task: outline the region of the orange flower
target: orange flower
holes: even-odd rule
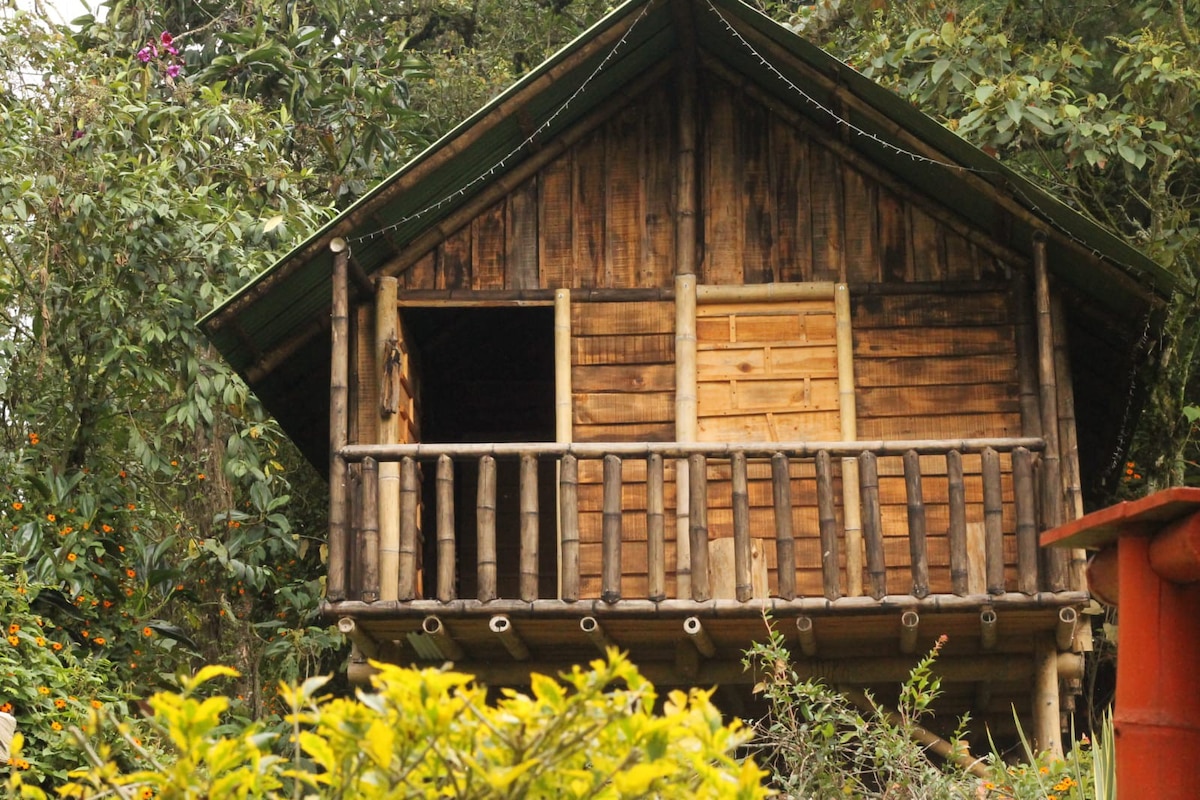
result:
[[[127,568],[126,573],[127,577],[132,578],[136,578],[136,571],[131,568]]]
[[[60,642],[55,641],[50,644],[52,649],[57,652],[62,650],[63,646]]]
[[[43,686],[37,688],[38,694],[46,695],[50,695],[50,688]]]
[[[105,637],[96,637],[92,640],[96,645],[101,646],[105,645],[106,641]]]
[[[197,480],[201,481],[206,480],[206,476],[205,473],[198,473],[197,476]]]
[[[154,633],[153,629],[147,626],[143,628],[142,632],[145,637],[151,637]]]
[[[11,623],[8,627],[8,634],[14,634],[20,631],[20,625],[16,623]]]
[[[90,634],[88,630],[82,630],[80,635],[84,638],[89,638]]]
[[[103,703],[98,700],[94,699],[90,701],[91,707],[95,709],[99,709],[103,707]]]
[[[73,562],[77,560],[77,555],[74,552],[68,553],[66,557],[69,562]]]
[[[62,731],[63,727],[60,722],[54,721],[51,724],[51,729],[55,731]]]
[[[110,525],[106,524],[102,524],[101,528],[103,533],[110,533],[114,530]]]
[[[51,522],[55,522],[57,518],[55,514],[51,513],[47,515],[47,520]]]
[[[11,646],[18,646],[20,641],[18,637],[14,635],[11,635],[6,638]]]
[[[54,702],[56,708],[60,709],[64,709],[67,705],[67,701],[62,698],[57,698]]]
[[[107,599],[103,601],[103,607],[106,609],[110,608],[113,606],[113,602]]]
[[[19,511],[23,509],[24,507],[23,503],[18,501],[19,502],[13,502],[12,505],[13,509]]]
[[[38,636],[35,641],[38,647],[45,647],[45,638]]]
[[[13,709],[12,703],[8,702],[4,702],[0,707],[0,713],[11,713]]]

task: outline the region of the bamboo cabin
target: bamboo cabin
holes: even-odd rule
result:
[[[737,0],[630,0],[379,186],[202,321],[209,336],[330,480],[326,616],[355,643],[351,677],[365,675],[367,657],[404,662],[452,662],[493,685],[523,684],[531,670],[553,672],[621,647],[660,685],[750,686],[741,654],[771,618],[795,651],[799,672],[887,695],[940,634],[949,635],[936,669],[944,678],[943,708],[1011,729],[1014,706],[1044,746],[1053,746],[1079,682],[1090,633],[1078,613],[1088,600],[1081,554],[1038,550],[1038,532],[1079,516],[1119,459],[1139,392],[1135,374],[1171,283],[1161,268],[870,81]]]

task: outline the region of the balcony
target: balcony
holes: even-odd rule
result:
[[[611,644],[629,651],[650,677],[664,684],[749,682],[741,666],[741,650],[764,633],[764,613],[780,626],[812,674],[866,686],[902,679],[919,653],[943,633],[951,636],[940,666],[947,681],[992,687],[1002,704],[1029,690],[1032,643],[1053,638],[1059,652],[1072,650],[1077,606],[1086,600],[1077,564],[1037,549],[1042,440],[1026,438],[943,441],[727,444],[639,443],[553,444],[548,443],[351,445],[340,450],[347,474],[347,507],[341,520],[334,513],[326,616],[336,619],[363,655],[401,661],[450,660],[493,683],[519,683],[530,670],[553,671],[589,659]],[[1068,677],[1079,669],[1066,652],[1058,671]]]

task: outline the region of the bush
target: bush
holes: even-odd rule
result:
[[[628,661],[612,651],[608,658],[563,675],[561,681],[533,675],[529,695],[506,690],[494,704],[487,703],[487,691],[466,674],[434,669],[415,670],[380,664],[372,692],[360,692],[356,699],[321,697],[324,678],[280,688],[290,710],[291,736],[275,736],[254,723],[221,724],[230,701],[221,695],[204,696],[215,679],[237,675],[229,668],[209,666],[184,683],[182,691],[158,693],[149,702],[168,755],[158,759],[126,735],[126,744],[141,756],[136,767],[127,770],[112,762],[112,748],[101,743],[85,753],[93,763],[58,790],[63,797],[260,798],[641,798],[764,798],[763,773],[753,762],[733,755],[750,734],[736,723],[725,725],[706,691],[672,692],[655,714],[656,692]],[[42,800],[46,795],[14,774],[8,786],[12,795]],[[94,715],[83,737],[93,739],[112,725]]]

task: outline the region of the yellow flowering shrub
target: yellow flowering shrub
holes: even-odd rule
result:
[[[724,722],[705,691],[671,692],[655,712],[658,701],[654,688],[625,658],[615,653],[557,679],[534,675],[528,694],[507,690],[493,703],[470,675],[441,669],[416,670],[381,664],[372,689],[349,699],[321,696],[325,678],[280,688],[290,708],[291,736],[275,736],[256,726],[222,719],[231,702],[223,696],[203,696],[206,683],[219,676],[236,676],[231,668],[207,667],[178,693],[158,693],[149,701],[169,756],[144,760],[130,769],[117,766],[102,747],[93,754],[93,765],[57,791],[64,797],[83,799],[117,795],[182,800],[205,798],[337,798],[347,800],[394,798],[555,798],[668,798],[750,800],[767,797],[762,769],[734,754],[750,738],[748,729]],[[13,795],[42,799],[38,790],[21,786],[19,774],[9,787]]]

